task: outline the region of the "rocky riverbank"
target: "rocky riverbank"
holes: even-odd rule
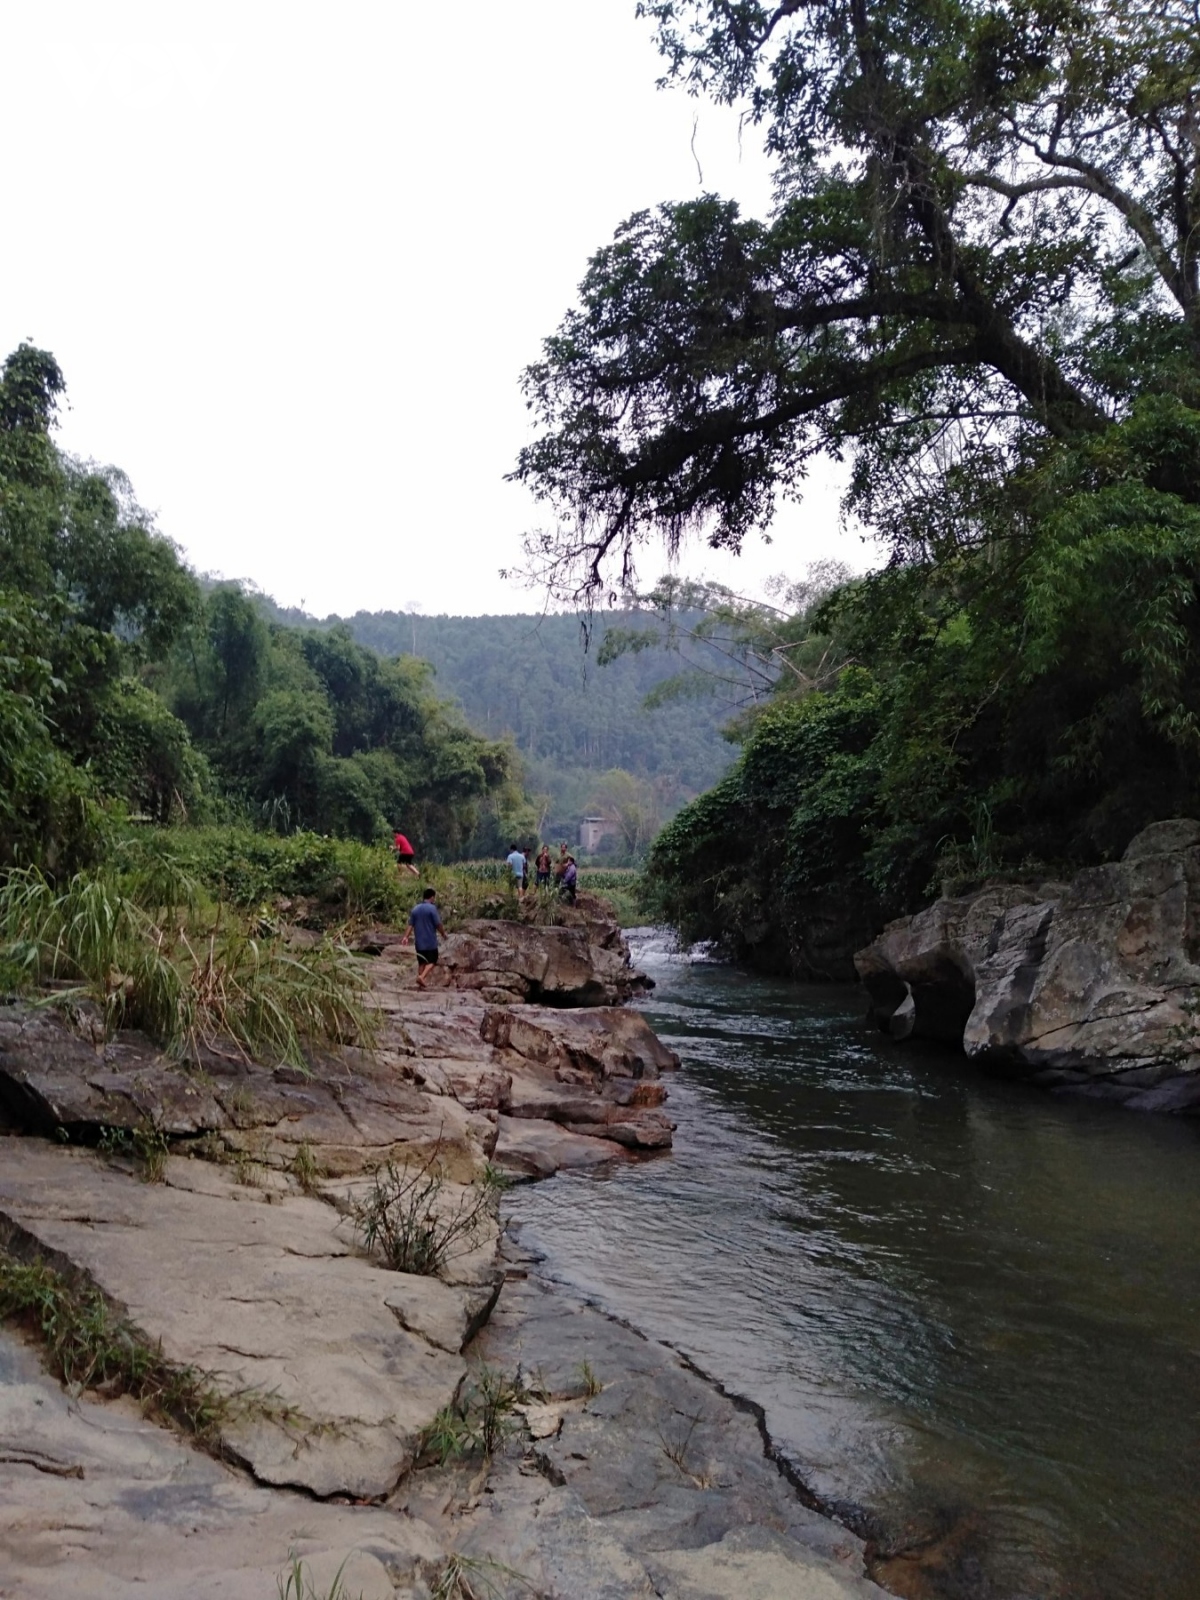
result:
[[[923,912],[894,922],[854,959],[876,1021],[896,1038],[919,1037],[957,1044],[979,1064],[1052,1088],[1109,1099],[1133,1109],[1196,1113],[1200,1103],[1200,823],[1181,818],[1152,825],[1132,840],[1121,861],[1086,869],[1068,883],[994,884],[962,897],[944,897]]]
[[[135,1034],[104,1041],[89,1010],[11,1005],[0,1011],[0,1244],[10,1277],[34,1262],[110,1333],[208,1397],[201,1443],[147,1422],[118,1380],[64,1389],[39,1366],[38,1347],[54,1340],[43,1303],[0,1335],[0,1596],[275,1595],[298,1560],[313,1595],[329,1600],[340,1565],[344,1599],[516,1592],[576,1599],[658,1594],[679,1600],[881,1593],[865,1580],[863,1546],[843,1528],[807,1509],[765,1455],[756,1423],[672,1355],[545,1285],[509,1251],[490,1195],[495,1169],[526,1179],[564,1167],[647,1158],[671,1144],[665,1077],[677,1061],[624,1000],[643,986],[616,929],[595,906],[567,928],[475,923],[448,940],[436,990],[416,992],[410,958],[386,929],[359,940],[379,1030],[374,1048],[331,1051],[303,1073],[209,1050],[187,1065],[169,1061]],[[435,1274],[388,1270],[361,1225],[387,1164],[427,1205],[408,1227],[469,1220]],[[470,1408],[498,1384],[488,1461]]]

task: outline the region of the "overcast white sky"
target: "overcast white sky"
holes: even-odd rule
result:
[[[497,578],[518,559],[522,532],[546,519],[521,488],[502,481],[529,429],[517,377],[569,305],[589,255],[632,210],[716,188],[758,214],[768,207],[767,167],[752,132],[739,144],[735,115],[654,88],[660,62],[632,0],[461,0],[453,6],[362,0],[319,6],[263,0],[41,0],[0,14],[0,85],[10,157],[4,169],[5,248],[0,259],[0,356],[26,337],[56,353],[70,388],[60,441],[75,453],[118,464],[196,569],[252,579],[280,600],[323,613],[402,607],[470,613],[538,609],[542,597]],[[829,474],[738,562],[694,547],[683,567],[758,593],[765,577],[833,554],[861,569],[872,551],[838,528],[837,495]],[[648,580],[666,567],[656,554],[642,566]]]

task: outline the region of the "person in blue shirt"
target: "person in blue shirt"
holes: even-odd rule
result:
[[[519,897],[523,896],[526,885],[526,878],[528,865],[526,856],[514,842],[506,859],[506,863],[509,868],[517,887]]]
[[[417,986],[424,988],[430,969],[438,963],[438,934],[445,932],[436,902],[436,889],[426,888],[422,901],[410,911],[409,924],[401,941],[401,945],[407,945],[411,936],[415,934],[415,944],[418,967]]]

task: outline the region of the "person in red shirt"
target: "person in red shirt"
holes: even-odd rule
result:
[[[410,842],[402,833],[397,831],[394,835],[394,846],[397,856],[398,868],[402,870],[407,869],[413,876],[419,876],[419,872],[415,864],[415,852]]]

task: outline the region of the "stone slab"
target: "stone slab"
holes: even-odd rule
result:
[[[572,1133],[553,1123],[501,1115],[493,1160],[504,1172],[518,1178],[546,1178],[561,1170],[587,1169],[610,1161],[628,1159],[628,1153],[624,1147],[611,1140]]]
[[[393,1600],[398,1590],[406,1595],[439,1561],[439,1543],[427,1524],[380,1509],[326,1504],[296,1493],[265,1489],[191,1448],[184,1440],[143,1420],[130,1404],[71,1399],[41,1369],[35,1352],[0,1329],[0,1596],[5,1600],[147,1600],[271,1600],[294,1551],[315,1583],[330,1581],[343,1561],[350,1594],[369,1600]]]
[[[8,1218],[44,1247],[63,1254],[104,1289],[172,1360],[214,1374],[226,1390],[250,1389],[298,1412],[298,1421],[250,1412],[226,1425],[223,1440],[264,1482],[305,1488],[318,1495],[378,1496],[388,1493],[412,1462],[420,1432],[457,1391],[465,1365],[452,1349],[455,1326],[466,1328],[476,1314],[469,1290],[427,1285],[381,1269],[353,1253],[348,1228],[333,1206],[295,1195],[273,1200],[229,1182],[224,1194],[147,1183],[105,1166],[95,1155],[29,1140],[6,1140],[0,1150],[0,1216]]]

